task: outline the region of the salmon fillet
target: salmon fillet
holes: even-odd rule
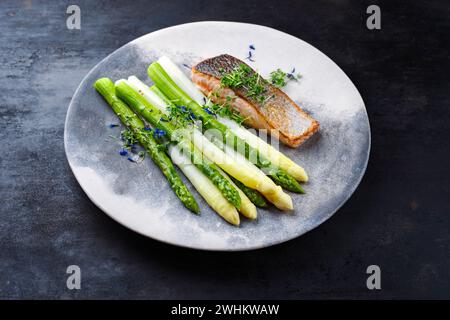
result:
[[[264,86],[264,94],[265,98],[263,102],[249,96],[246,88],[240,88],[230,89],[221,85],[221,79],[224,74],[231,73],[243,64],[251,70],[249,75],[257,73],[242,61],[230,55],[225,54],[204,60],[192,67],[192,80],[200,89],[205,95],[214,94],[210,95],[212,101],[216,103],[225,103],[228,96],[231,97],[231,107],[240,113],[246,119],[244,123],[247,125],[257,129],[265,129],[286,145],[294,148],[299,146],[319,129],[319,123],[304,111],[281,90],[262,78],[260,83]]]

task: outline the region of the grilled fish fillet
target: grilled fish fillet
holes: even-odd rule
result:
[[[232,98],[231,106],[246,118],[245,124],[257,129],[265,129],[278,138],[283,143],[293,148],[297,147],[316,132],[319,128],[319,123],[304,111],[282,91],[271,84],[267,81],[261,78],[261,82],[265,88],[265,94],[266,100],[261,103],[252,98],[247,97],[247,92],[245,88],[232,89],[221,86],[221,79],[224,74],[229,73],[239,68],[241,64],[247,65],[244,62],[230,55],[225,54],[204,60],[196,65],[192,69],[192,80],[200,89],[206,95],[213,93],[210,98],[216,103],[225,103],[227,96]],[[250,75],[256,72],[252,69]]]

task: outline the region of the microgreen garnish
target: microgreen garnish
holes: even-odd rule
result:
[[[136,138],[131,130],[127,129],[129,130],[123,130],[121,133],[121,138],[124,143],[124,145],[123,147],[128,150],[135,148],[135,145],[137,141]]]
[[[222,85],[233,89],[237,89],[242,88],[246,90],[246,96],[255,100],[261,103],[266,102],[265,92],[266,94],[266,88],[263,81],[258,73],[252,72],[251,68],[244,64],[240,64],[236,69],[229,73],[223,75],[221,82]]]
[[[240,124],[246,119],[243,117],[238,113],[232,109],[230,105],[225,103],[226,104],[212,104],[211,106],[211,110],[212,108],[214,114],[231,119]]]
[[[276,70],[271,72],[270,75],[270,80],[273,85],[280,88],[285,86],[286,84],[286,79],[285,81],[286,75],[287,74],[280,69],[278,69]]]
[[[292,72],[287,73],[278,68],[277,70],[271,72],[270,75],[270,80],[273,85],[280,88],[284,87],[290,81],[297,81],[301,78],[301,74],[294,74],[295,72],[295,67],[290,71]]]
[[[192,124],[192,120],[195,119],[192,113],[188,110],[186,106],[181,106],[171,105],[168,110],[169,112],[169,118],[172,123],[176,126],[186,126]]]
[[[208,107],[204,107],[203,109],[209,114],[215,116],[219,115],[219,116],[228,118],[233,120],[240,124],[246,119],[243,117],[231,107],[232,98],[228,96],[226,98],[226,102],[221,104],[209,102]],[[213,96],[214,95],[218,95],[218,93],[214,91],[209,95]]]

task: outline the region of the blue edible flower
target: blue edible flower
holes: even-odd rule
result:
[[[146,126],[145,128],[144,126],[144,130],[147,131],[152,131],[152,128]]]
[[[165,135],[167,133],[164,130],[156,129],[154,131],[154,137],[161,137]]]
[[[126,156],[128,153],[128,151],[124,149],[123,149],[119,151],[119,154],[122,156]]]
[[[252,50],[255,50],[255,46],[252,44],[250,46],[249,44],[249,48]]]
[[[111,128],[117,127],[120,125],[118,124],[109,124],[108,127]]]
[[[252,59],[252,54],[250,50],[248,53],[248,57],[247,55],[246,59],[252,62],[256,62]]]
[[[206,112],[211,115],[215,115],[214,114],[209,108],[205,107],[206,108],[203,108],[205,112]]]
[[[136,162],[133,158],[129,157],[126,159],[131,162],[136,163]]]

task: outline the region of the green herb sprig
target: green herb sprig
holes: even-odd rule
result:
[[[212,96],[218,97],[220,95],[215,91],[213,91],[208,98],[207,109],[208,111],[212,112],[212,114],[227,118],[233,120],[239,124],[242,124],[245,120],[245,118],[239,113],[232,108],[231,104],[233,100],[232,97],[228,96],[227,95],[225,103],[220,104],[218,103],[212,103],[210,99],[211,95]]]
[[[221,79],[221,83],[223,87],[228,87],[233,89],[237,89],[242,88],[246,90],[246,96],[255,100],[260,103],[264,103],[266,100],[265,94],[267,90],[264,85],[263,80],[258,73],[252,72],[251,68],[244,64],[240,64],[236,69],[231,72],[224,74]]]
[[[130,149],[137,143],[137,140],[135,136],[131,130],[127,129],[128,130],[123,130],[121,133],[121,138],[123,141],[123,146],[124,148],[129,150]]]
[[[295,72],[295,68],[293,68],[291,72],[287,73],[278,68],[277,70],[271,72],[270,75],[270,80],[271,84],[279,88],[286,86],[289,81],[297,81],[301,78],[301,74],[294,74]]]
[[[173,124],[177,126],[181,126],[184,127],[192,124],[194,119],[192,116],[191,112],[184,106],[178,106],[174,104],[172,104],[169,108],[169,115],[168,117],[172,123]]]

